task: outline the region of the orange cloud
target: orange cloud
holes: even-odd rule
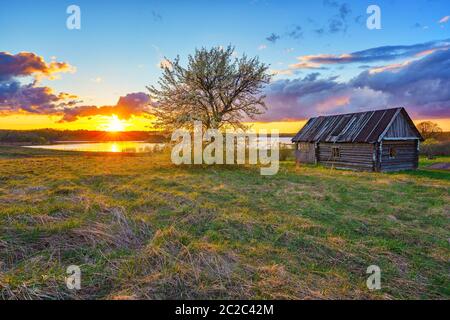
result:
[[[402,63],[392,64],[380,67],[376,67],[369,70],[369,73],[372,74],[380,73],[386,71],[393,71],[393,72],[397,71],[402,68],[410,64],[412,60],[409,60]]]
[[[321,65],[317,63],[315,63],[304,61],[302,61],[288,66],[292,69],[317,69],[321,68]]]
[[[280,70],[276,69],[272,69],[274,70],[270,70],[271,74],[276,75],[292,75],[293,73],[293,71],[288,69],[282,69]]]
[[[298,63],[290,64],[288,69],[284,70],[280,70],[275,74],[292,74],[292,70],[303,69],[326,69],[321,65],[327,64],[344,63],[351,62],[354,57],[350,54],[335,55],[327,54],[320,54],[316,55],[308,55],[297,57]]]
[[[331,54],[321,54],[317,55],[308,55],[300,57],[298,57],[299,60],[309,62],[314,62],[318,63],[319,62],[322,64],[333,64],[337,62],[342,63],[348,62],[352,62],[353,58],[354,58],[352,54],[333,55]]]
[[[59,122],[72,122],[82,117],[88,117],[98,115],[110,116],[115,115],[121,119],[128,119],[132,116],[143,116],[148,115],[150,106],[149,107],[150,97],[146,94],[141,92],[128,94],[124,97],[120,97],[117,104],[112,106],[103,106],[99,107],[95,106],[77,106],[69,108],[65,108],[63,111],[63,116]]]

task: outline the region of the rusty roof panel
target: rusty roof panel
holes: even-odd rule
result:
[[[354,142],[363,129],[367,126],[366,125],[371,118],[375,112],[373,111],[369,112],[368,112],[361,114],[359,121],[355,124],[355,126],[352,131],[349,135],[348,140],[349,138],[349,142]]]
[[[367,142],[367,138],[369,137],[376,127],[383,116],[385,112],[385,110],[377,110],[379,111],[374,111],[371,117],[370,118],[356,137],[354,142]]]
[[[401,108],[394,108],[392,109],[380,110],[329,116],[321,116],[309,119],[305,126],[300,130],[292,140],[294,142],[376,142],[378,138],[390,124],[393,118]]]

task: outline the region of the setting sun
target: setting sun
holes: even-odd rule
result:
[[[119,132],[124,131],[126,126],[126,122],[125,120],[121,120],[115,115],[113,115],[109,121],[107,125],[105,130],[111,132]]]

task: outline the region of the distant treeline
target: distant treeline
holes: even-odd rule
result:
[[[450,156],[450,132],[441,132],[434,134],[433,138],[429,138],[422,142],[420,146],[420,154],[426,155],[430,157],[437,156]]]
[[[136,131],[120,132],[120,133],[100,131],[78,130],[66,130],[44,129],[37,130],[0,130],[0,143],[4,143],[21,144],[25,143],[36,144],[46,144],[53,143],[57,141],[138,141],[159,142],[163,142],[167,140],[167,135],[161,132],[143,131]]]
[[[437,156],[450,156],[450,141],[430,141],[426,140],[420,147],[420,154],[430,156],[428,157]]]
[[[437,133],[435,139],[439,141],[445,142],[449,142],[450,140],[450,131],[445,132]]]

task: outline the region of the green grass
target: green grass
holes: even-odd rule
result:
[[[448,172],[425,170],[431,160],[421,160],[421,170],[387,174],[340,171],[311,166],[296,168],[293,162],[283,162],[278,175],[262,177],[258,168],[230,166],[173,166],[165,154],[145,155],[104,155],[36,150],[0,146],[0,299],[68,299],[72,298],[115,299],[141,298],[162,299],[196,298],[295,299],[310,298],[411,299],[448,299],[450,295],[448,265],[450,254],[449,236],[450,180]],[[66,267],[73,264],[80,265],[82,272],[82,290],[75,292],[66,289],[64,280]],[[373,264],[380,266],[382,273],[382,291],[369,291],[366,286],[366,268]],[[442,157],[433,161],[450,161]]]

